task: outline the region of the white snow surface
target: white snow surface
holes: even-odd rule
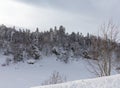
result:
[[[54,56],[45,57],[44,55],[42,59],[37,61],[33,64],[28,64],[28,62],[27,61],[23,62],[16,63],[10,62],[10,64],[6,66],[2,66],[2,64],[6,63],[6,59],[8,58],[12,58],[12,56],[5,56],[0,54],[0,88],[30,88],[36,86],[41,86],[41,85],[45,80],[49,79],[49,78],[54,71],[56,71],[60,73],[61,75],[66,76],[67,81],[82,80],[81,81],[69,82],[62,85],[60,84],[55,85],[48,87],[39,87],[42,88],[88,88],[90,87],[86,87],[87,84],[93,86],[89,88],[96,88],[94,86],[93,84],[97,84],[103,86],[103,84],[102,83],[98,84],[95,79],[93,79],[93,83],[88,80],[87,82],[87,80],[84,82],[85,81],[80,79],[82,79],[95,78],[96,76],[92,73],[88,70],[90,70],[90,66],[89,66],[87,61],[84,59],[80,58],[76,61],[74,60],[73,62],[72,57],[70,62],[66,64],[62,62],[58,61],[56,61],[56,57]],[[113,80],[113,82],[110,78],[110,85],[114,82],[116,86],[118,82],[115,81],[117,80]],[[107,80],[101,80],[105,82],[106,84]],[[78,85],[76,84],[80,82],[81,84],[82,85],[78,84]],[[105,85],[104,87],[99,87],[102,88],[106,88]],[[108,88],[113,88],[110,86],[109,86]],[[120,88],[120,87],[114,87],[115,88]],[[56,85],[60,85],[59,87]],[[100,79],[99,77],[98,79]],[[64,87],[61,87],[62,86]],[[79,86],[81,87],[78,87]]]
[[[56,71],[60,73],[62,75],[66,76],[67,81],[71,81],[75,80],[91,78],[96,77],[92,73],[88,71],[87,66],[87,62],[83,59],[80,58],[78,61],[71,61],[67,64],[64,63],[59,61],[56,61],[56,57],[54,56],[47,57],[43,57],[42,60],[38,60],[35,64],[28,64],[27,62],[11,63],[7,66],[3,66],[1,65],[5,63],[7,57],[11,58],[8,56],[0,55],[0,88],[29,88],[35,86],[40,86],[45,80],[49,79],[49,78],[54,71]]]
[[[115,76],[102,77],[91,79],[81,80],[68,82],[66,83],[57,84],[53,85],[42,86],[36,87],[30,87],[33,88],[120,88],[120,75],[113,75]]]

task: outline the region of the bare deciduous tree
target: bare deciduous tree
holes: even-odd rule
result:
[[[117,40],[119,32],[118,30],[118,26],[112,23],[114,22],[110,21],[109,22],[102,25],[101,25],[100,29],[101,33],[101,40],[100,40],[98,35],[98,39],[94,41],[93,40],[93,45],[95,50],[98,54],[97,60],[93,62],[97,63],[96,64],[92,64],[90,61],[90,64],[92,67],[95,74],[99,76],[107,76],[111,75],[111,65],[113,57],[112,58],[113,52],[114,51],[116,46],[117,46],[116,44],[118,40]]]

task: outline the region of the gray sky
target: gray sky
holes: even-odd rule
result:
[[[35,30],[36,26],[37,28],[38,26],[41,31],[48,30],[49,30],[50,27],[58,26],[62,25],[66,27],[67,32],[73,32],[71,31],[77,32],[81,32],[85,34],[88,32],[93,33],[97,33],[97,31],[100,25],[104,22],[110,20],[108,19],[113,19],[114,22],[119,25],[120,23],[120,9],[119,11],[120,5],[119,6],[120,0],[0,0],[0,24],[5,24],[11,26],[15,25],[19,27],[30,28],[28,29]]]

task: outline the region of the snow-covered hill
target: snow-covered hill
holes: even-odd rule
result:
[[[92,79],[82,80],[75,81],[64,83],[54,85],[50,85],[37,87],[30,87],[33,88],[120,88],[120,75],[113,75],[115,76],[101,77]]]
[[[7,66],[3,66],[1,65],[5,62],[6,58],[11,58],[11,56],[8,56],[0,55],[0,88],[28,88],[36,86],[40,86],[45,80],[49,79],[49,78],[54,71],[56,71],[60,73],[61,75],[66,76],[68,82],[69,81],[73,81],[75,82],[69,82],[64,84],[64,82],[62,85],[60,84],[50,86],[42,87],[39,88],[96,88],[96,86],[100,86],[100,88],[120,88],[120,87],[110,87],[114,84],[114,86],[115,86],[120,83],[120,77],[119,75],[111,77],[110,77],[107,79],[101,78],[97,78],[98,80],[97,82],[96,79],[90,79],[90,78],[94,78],[97,76],[95,75],[88,70],[90,70],[90,66],[88,64],[87,60],[82,58],[79,58],[76,62],[75,57],[73,61],[71,57],[71,61],[69,63],[65,64],[64,62],[56,61],[57,58],[54,56],[47,57],[45,56],[44,55],[43,59],[36,61],[36,63],[34,64],[28,64],[28,62],[27,61],[15,63],[11,63]],[[83,80],[84,79],[88,79],[88,78],[91,80]],[[82,81],[74,81],[75,80],[80,80]],[[109,84],[110,85],[106,85],[108,82]],[[104,83],[106,84],[104,85],[103,85]],[[90,86],[92,87],[87,87]],[[99,81],[100,79],[100,83]],[[116,82],[117,81],[119,82]]]
[[[35,64],[29,64],[26,62],[18,62],[17,64],[13,63],[7,66],[2,66],[2,63],[3,65],[5,59],[9,57],[10,58],[9,56],[0,55],[0,88],[29,88],[33,86],[40,86],[42,82],[43,82],[49,78],[54,71],[56,71],[60,73],[62,75],[66,76],[67,80],[67,81],[71,81],[75,80],[91,78],[96,77],[92,73],[88,71],[87,66],[88,63],[83,59],[81,58],[80,57],[78,61],[72,61],[67,64],[63,63],[65,62],[56,61],[56,57],[52,56],[48,57],[43,57],[43,59],[42,60],[38,60]]]

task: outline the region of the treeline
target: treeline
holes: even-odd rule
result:
[[[38,28],[37,27],[35,32],[31,32],[30,30],[26,29],[22,29],[16,30],[16,28],[14,27],[12,28],[4,26],[6,25],[1,25],[0,28],[0,47],[1,53],[4,53],[4,55],[13,55],[13,59],[15,62],[27,60],[32,58],[33,59],[37,60],[41,58],[41,56],[49,56],[54,55],[60,60],[65,62],[66,63],[68,62],[70,57],[74,58],[85,57],[83,58],[94,59],[98,59],[96,58],[100,56],[99,55],[98,51],[101,47],[102,50],[102,42],[105,40],[101,38],[93,35],[90,35],[89,33],[85,36],[81,33],[77,32],[79,33],[72,32],[71,34],[65,32],[65,27],[61,26],[58,28],[56,27],[52,28],[51,27],[49,31],[40,32]],[[109,41],[105,41],[109,44],[108,48],[110,48],[111,44],[114,45],[114,48],[116,52],[120,51],[119,44],[115,42],[109,43],[110,40],[107,40]],[[96,43],[99,47],[95,48]],[[119,54],[116,55],[119,57]]]

